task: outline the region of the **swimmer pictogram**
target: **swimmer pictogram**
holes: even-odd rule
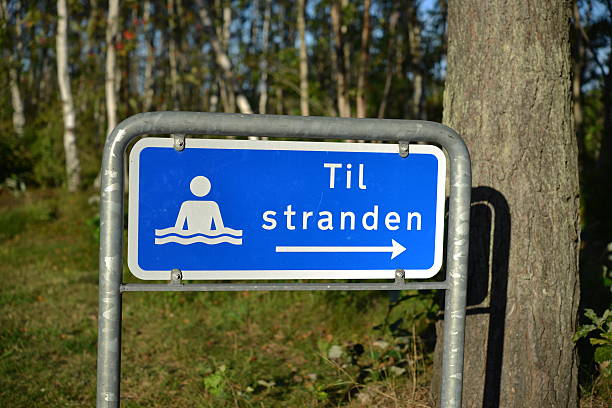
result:
[[[160,245],[170,243],[176,243],[182,245],[188,245],[199,243],[210,245],[225,243],[236,245],[242,245],[242,239],[243,231],[234,229],[224,226],[218,202],[205,200],[189,200],[182,203],[174,226],[155,230],[155,244]],[[211,188],[210,180],[203,176],[195,176],[190,183],[190,191],[197,197],[204,197],[210,192]]]

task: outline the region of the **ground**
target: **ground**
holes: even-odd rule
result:
[[[436,310],[433,293],[416,296],[416,292],[403,292],[398,303],[397,295],[384,292],[241,292],[237,293],[129,293],[124,295],[122,354],[122,405],[126,407],[186,406],[203,407],[269,407],[402,406],[433,407],[428,390],[431,367],[432,325]],[[98,275],[97,204],[93,193],[68,194],[58,190],[44,190],[17,195],[7,192],[0,193],[0,406],[22,407],[75,406],[93,406],[95,401],[97,322],[97,283]],[[126,269],[125,280],[135,281]]]

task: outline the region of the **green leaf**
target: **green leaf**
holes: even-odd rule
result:
[[[608,342],[606,340],[598,338],[593,338],[589,340],[592,345],[606,345]]]
[[[575,342],[582,338],[587,336],[590,332],[596,329],[595,325],[589,324],[591,325],[583,325],[579,326],[577,331],[572,338],[573,342]]]
[[[599,319],[596,313],[591,309],[585,309],[584,315],[590,320],[594,323],[596,323]]]
[[[612,360],[612,346],[604,346],[602,347],[598,347],[595,351],[594,358],[597,363],[601,364],[605,362],[610,361]]]

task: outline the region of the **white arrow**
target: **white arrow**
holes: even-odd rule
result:
[[[391,252],[391,259],[393,259],[405,251],[407,249],[396,241],[392,239],[391,246],[383,246],[379,247],[375,246],[276,246],[276,252],[313,253],[318,253],[343,252],[341,253],[355,252],[359,253],[364,252]]]

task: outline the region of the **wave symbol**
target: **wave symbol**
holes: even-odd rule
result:
[[[222,229],[207,231],[206,233],[202,232],[197,232],[186,230],[181,230],[174,227],[155,230],[155,244],[160,245],[168,243],[176,243],[182,245],[188,245],[196,243],[201,243],[211,245],[216,245],[222,243],[227,243],[235,245],[242,245],[242,230],[236,230],[226,227]]]

